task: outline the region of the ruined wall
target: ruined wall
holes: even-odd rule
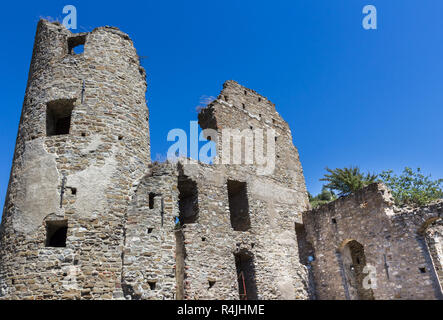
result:
[[[320,299],[442,299],[441,286],[434,265],[441,264],[441,227],[438,223],[443,213],[443,202],[418,209],[400,209],[395,207],[393,200],[387,188],[380,184],[374,184],[350,196],[341,198],[317,209],[304,213],[303,220],[308,236],[308,240],[314,248],[315,259],[312,263],[316,288],[316,295]],[[364,277],[368,276],[368,273],[361,275],[365,265],[375,266],[377,287],[367,290],[362,287]],[[434,249],[434,263],[425,237],[436,239],[431,245]],[[432,228],[428,228],[433,223]]]
[[[129,205],[132,184],[142,178],[150,160],[148,114],[145,98],[146,85],[145,74],[131,40],[126,34],[113,27],[98,28],[89,33],[73,34],[59,24],[41,20],[38,25],[29,77],[17,139],[13,165],[3,216],[0,239],[0,298],[16,299],[89,298],[122,298],[123,293],[120,287],[125,214]],[[66,247],[47,247],[47,229],[58,225],[67,225]],[[84,43],[84,52],[76,55],[72,47]]]
[[[258,299],[306,299],[309,295],[307,269],[299,262],[295,232],[292,226],[294,221],[302,216],[296,213],[303,211],[295,201],[296,195],[295,191],[280,186],[266,179],[242,172],[237,172],[224,167],[204,165],[184,165],[184,174],[198,181],[199,213],[197,223],[184,224],[183,231],[186,251],[185,266],[185,299],[239,299],[238,276],[235,261],[236,254],[248,254],[252,257],[255,270],[256,293]],[[231,180],[246,181],[249,207],[250,228],[246,231],[235,231],[231,225],[227,181]]]
[[[244,87],[233,81],[229,81],[224,84],[223,90],[218,98],[199,114],[199,123],[203,129],[211,128],[220,132],[225,128],[243,129],[258,128],[273,128],[278,135],[276,150],[278,156],[274,173],[267,175],[257,174],[257,165],[213,164],[215,165],[191,164],[183,166],[183,175],[189,177],[198,184],[198,219],[193,223],[185,224],[183,228],[184,241],[186,249],[185,268],[185,299],[239,299],[239,273],[236,267],[236,257],[242,256],[250,258],[254,266],[256,293],[257,299],[306,299],[309,295],[307,268],[299,262],[294,223],[301,222],[301,213],[309,207],[303,174],[296,149],[293,145],[291,133],[287,124],[276,111],[274,106],[269,100],[253,91]],[[249,226],[236,231],[232,224],[230,215],[233,209],[229,205],[229,180],[238,185],[244,185],[245,191],[236,191],[232,193],[245,193],[245,199],[249,218]],[[233,202],[240,205],[238,199]],[[220,153],[220,142],[217,149]]]
[[[299,256],[297,239],[294,227],[295,222],[301,223],[301,213],[308,208],[307,194],[297,152],[287,125],[276,112],[274,106],[262,96],[229,80],[224,86],[221,97],[229,92],[229,101],[238,102],[234,105],[226,105],[218,99],[200,114],[199,119],[203,128],[219,129],[228,126],[240,129],[249,129],[249,123],[261,128],[274,127],[279,135],[278,149],[286,160],[277,162],[275,174],[259,175],[255,165],[205,164],[188,159],[180,159],[174,164],[156,164],[137,186],[127,217],[122,284],[126,295],[133,299],[271,299],[306,299],[312,296],[312,284],[309,280],[308,269]],[[241,290],[243,281],[238,275],[243,271],[247,290],[244,295]],[[149,208],[149,194],[156,194],[153,208]],[[249,107],[248,112],[236,108],[240,101]],[[156,284],[154,289],[145,283],[154,280]],[[175,226],[172,221],[179,216],[180,224]],[[296,164],[292,167],[285,167],[290,160]],[[263,115],[259,122],[254,113]],[[163,211],[159,204],[164,199]],[[291,146],[284,152],[286,145]]]

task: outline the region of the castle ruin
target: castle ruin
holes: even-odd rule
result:
[[[257,165],[207,164],[180,158],[176,163],[151,163],[149,137],[149,115],[145,97],[146,76],[130,37],[114,27],[100,27],[89,33],[72,34],[60,24],[41,20],[38,26],[0,233],[0,299],[215,299],[219,300],[394,299],[441,299],[443,226],[441,218],[443,211],[443,202],[413,211],[395,208],[389,193],[382,185],[372,185],[356,194],[311,211],[298,152],[293,144],[290,128],[267,98],[232,81],[227,81],[218,97],[199,113],[200,128],[220,132],[226,128],[275,130],[275,169],[272,175],[257,175]],[[377,288],[364,289],[365,265],[373,265],[377,273]],[[84,44],[84,52],[76,55],[75,48]]]

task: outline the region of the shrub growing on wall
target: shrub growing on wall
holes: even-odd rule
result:
[[[430,175],[428,176],[423,175],[419,167],[415,172],[413,169],[406,167],[401,175],[394,174],[392,170],[385,171],[380,174],[381,181],[390,189],[397,205],[404,205],[421,206],[438,199],[443,198],[443,179],[432,180]]]
[[[328,189],[338,191],[339,196],[345,196],[357,191],[367,186],[372,183],[376,182],[378,176],[374,174],[367,173],[366,175],[362,173],[358,167],[342,168],[331,169],[327,168],[326,169],[330,174],[325,174],[325,178],[319,179],[329,183],[324,186]]]

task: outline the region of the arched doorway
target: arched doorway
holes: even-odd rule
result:
[[[364,289],[363,282],[367,274],[363,273],[363,270],[366,265],[366,258],[363,245],[352,239],[345,240],[340,248],[340,252],[343,271],[344,280],[348,293],[348,298],[352,300],[374,300],[374,297],[372,289]]]

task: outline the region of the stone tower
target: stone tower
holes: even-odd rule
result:
[[[100,27],[89,33],[72,34],[60,24],[41,20],[38,25],[27,87],[17,139],[12,169],[2,222],[0,245],[0,298],[34,299],[67,298],[118,298],[123,296],[121,285],[122,251],[124,240],[124,223],[133,184],[142,177],[150,162],[148,111],[145,99],[146,85],[144,69],[140,66],[138,56],[128,35],[113,27]],[[77,49],[84,45],[84,53],[76,54]]]

